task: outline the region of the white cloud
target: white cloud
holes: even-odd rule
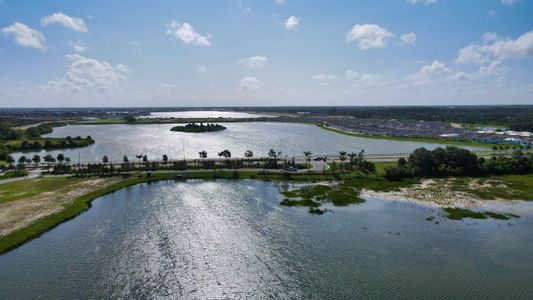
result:
[[[346,40],[349,44],[349,42],[356,41],[360,49],[365,50],[377,48],[383,48],[387,46],[387,40],[391,38],[393,34],[387,30],[377,25],[373,24],[356,24],[352,29],[346,36]]]
[[[175,21],[171,21],[173,22],[166,24],[166,34],[180,40],[184,43],[188,45],[209,46],[211,45],[210,40],[209,42],[210,37],[209,35],[203,36],[194,31],[194,27],[187,23],[180,24]]]
[[[44,17],[41,21],[42,26],[48,26],[48,25],[57,23],[65,27],[74,31],[79,32],[88,33],[88,30],[86,24],[83,19],[79,18],[71,17],[62,13],[63,12],[58,12],[51,15]]]
[[[439,2],[436,0],[407,0],[408,3],[412,5],[419,3],[427,5],[431,4],[435,4]]]
[[[439,77],[444,75],[450,72],[451,70],[438,60],[433,60],[432,64],[423,66],[420,71],[408,77],[409,80],[416,84],[427,84],[431,82],[435,77]]]
[[[320,73],[311,77],[311,79],[321,81],[331,80],[335,80],[337,77],[336,75],[330,74],[328,75],[324,73]]]
[[[484,35],[484,43],[478,44],[471,44],[461,49],[456,60],[457,63],[468,64],[482,64],[494,60],[520,59],[521,58],[533,56],[533,30],[525,33],[516,39],[507,39],[499,38],[497,35],[490,33]],[[487,37],[491,38],[487,41]]]
[[[299,18],[295,16],[292,16],[288,18],[285,24],[285,28],[289,30],[296,30],[299,24]]]
[[[275,0],[274,2],[278,5],[282,5],[286,4],[286,1],[284,0]]]
[[[90,90],[100,92],[111,92],[120,89],[126,78],[126,75],[130,72],[128,67],[120,64],[115,67],[105,61],[100,61],[82,56],[78,54],[69,54],[64,57],[71,63],[68,70],[64,76],[49,81],[42,85],[38,86],[38,88],[50,94],[67,95],[77,93],[85,92]]]
[[[256,91],[262,88],[265,84],[258,79],[254,77],[243,77],[240,81],[239,87],[239,91],[244,92],[251,92]]]
[[[353,70],[347,70],[345,73],[346,78],[353,80],[357,79],[358,77],[359,79],[359,73]]]
[[[202,75],[213,71],[213,69],[208,66],[204,64],[202,64],[197,67],[196,72],[198,75]]]
[[[521,0],[501,0],[501,2],[503,5],[507,5],[510,6],[515,4],[521,2]]]
[[[9,35],[13,35],[16,44],[20,46],[33,48],[42,50],[46,50],[45,39],[44,35],[41,32],[31,28],[26,25],[19,22],[15,22],[12,26],[6,27],[1,30],[4,34]]]
[[[131,71],[127,65],[121,64],[117,64],[116,66],[116,70],[121,73],[126,74],[131,74]]]
[[[83,53],[89,50],[89,48],[84,42],[80,40],[75,40],[77,41],[70,41],[70,44],[74,51],[81,53]]]
[[[361,75],[360,79],[363,84],[369,87],[374,86],[380,86],[385,84],[384,78],[380,76],[375,74],[363,74],[365,75]]]
[[[242,67],[249,68],[258,68],[262,67],[266,64],[268,60],[267,57],[261,56],[254,56],[252,57],[244,58],[238,61],[238,62]]]
[[[487,13],[488,16],[492,18],[496,18],[498,17],[498,13],[496,11],[492,10],[488,10]]]
[[[137,54],[140,58],[145,58],[146,56],[142,48],[142,44],[135,40],[134,40],[129,43],[130,47],[134,48],[136,50]]]
[[[325,82],[324,82],[320,84],[320,87],[323,88],[328,88],[332,86],[328,83],[326,82]]]
[[[409,45],[414,45],[415,42],[417,37],[415,33],[411,32],[409,33],[407,33],[400,36],[400,38],[404,44]]]

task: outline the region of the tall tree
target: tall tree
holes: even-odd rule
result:
[[[65,158],[64,154],[60,153],[61,154],[58,154],[56,158],[57,158],[57,160],[61,165],[62,163],[63,162]]]
[[[32,160],[34,163],[36,167],[41,161],[41,157],[40,156],[36,154],[36,155],[33,156]]]

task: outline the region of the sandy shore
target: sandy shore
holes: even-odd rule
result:
[[[70,184],[54,192],[46,192],[22,199],[0,204],[0,237],[3,237],[17,230],[25,227],[33,223],[42,218],[59,212],[70,205],[76,198],[91,192],[111,185],[121,180],[117,178],[107,178],[103,179],[97,178],[96,178]]]

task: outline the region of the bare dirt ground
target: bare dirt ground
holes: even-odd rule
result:
[[[60,211],[67,207],[77,198],[88,193],[111,185],[121,180],[117,178],[106,178],[104,179],[96,178],[70,184],[54,192],[44,192],[30,197],[1,204],[0,205],[0,237],[5,236],[12,232],[25,227],[42,218]]]
[[[492,203],[511,204],[521,202],[521,200],[496,199],[488,201],[480,199],[477,195],[463,190],[459,190],[453,186],[451,181],[446,179],[428,179],[419,184],[403,188],[398,191],[390,192],[377,192],[369,190],[364,190],[362,196],[377,197],[398,201],[407,201],[430,206],[439,207],[473,207],[482,208]],[[508,189],[504,182],[497,181],[481,181],[473,178],[468,184],[468,190],[481,189],[491,187],[491,188]]]

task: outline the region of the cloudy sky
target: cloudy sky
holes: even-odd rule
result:
[[[533,104],[533,0],[360,0],[230,0],[150,1],[0,0],[0,103],[2,107],[106,106],[232,106],[297,105],[423,105],[446,104]]]

